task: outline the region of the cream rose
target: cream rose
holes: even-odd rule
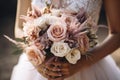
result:
[[[47,26],[50,25],[56,22],[59,22],[60,20],[60,18],[55,16],[53,16],[50,14],[43,14],[42,16],[38,18],[33,21],[34,25],[35,26],[37,26],[42,29],[49,27]]]
[[[26,50],[26,55],[27,53],[28,58],[33,65],[37,66],[41,64],[42,64],[42,63],[45,59],[45,58],[44,54],[46,54],[41,51],[35,46],[30,46],[32,47],[28,47],[24,50]]]
[[[69,52],[70,53],[65,56],[69,63],[74,64],[76,64],[79,59],[81,58],[81,54],[79,50],[77,49],[73,49]]]
[[[69,53],[70,49],[70,48],[67,43],[59,42],[54,42],[51,48],[51,52],[56,56],[61,57],[63,57]]]
[[[54,42],[62,40],[66,37],[66,34],[67,28],[65,23],[54,23],[56,24],[52,24],[47,31],[48,36],[50,40],[54,41]]]
[[[42,29],[47,28],[47,25],[48,21],[47,17],[50,17],[47,15],[42,15],[42,16],[34,20],[34,22],[33,22],[35,26],[37,26]]]

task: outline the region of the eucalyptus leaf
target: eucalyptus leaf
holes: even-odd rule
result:
[[[17,55],[22,54],[23,50],[21,49],[19,49],[12,52],[13,55]]]
[[[19,38],[15,38],[16,41],[20,42],[24,42],[24,39]]]
[[[15,45],[11,45],[12,49],[11,54],[18,55],[22,53],[23,51],[24,50],[20,48]]]

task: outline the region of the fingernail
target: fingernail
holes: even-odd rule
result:
[[[61,71],[61,69],[58,69],[58,71]]]
[[[62,76],[62,74],[59,74],[59,76]]]

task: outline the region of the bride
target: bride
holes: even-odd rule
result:
[[[108,21],[109,33],[108,37],[100,44],[95,47],[88,52],[92,54],[87,60],[85,56],[84,56],[79,60],[77,64],[72,65],[65,62],[55,62],[54,63],[53,58],[51,58],[41,65],[39,69],[41,69],[41,74],[39,73],[35,67],[31,64],[27,58],[26,54],[22,54],[20,57],[18,64],[14,67],[11,78],[11,80],[47,80],[47,78],[51,79],[52,80],[60,80],[64,78],[66,80],[120,80],[120,71],[113,60],[109,54],[116,50],[116,49],[120,47],[120,14],[120,10],[119,8],[120,2],[119,0],[113,1],[115,0],[50,0],[32,0],[31,4],[41,9],[46,6],[45,1],[51,2],[52,3],[54,7],[59,8],[61,8],[60,7],[70,11],[71,12],[76,13],[78,12],[80,8],[84,7],[87,13],[87,14],[91,16],[93,21],[97,24],[102,3],[104,3],[104,5],[106,12]],[[27,0],[18,0],[19,6],[21,5],[22,9],[22,11],[20,7],[17,9],[20,10],[20,11],[17,16],[22,15],[21,12],[26,13],[26,7],[27,9],[31,1]],[[20,25],[17,25],[21,23],[21,22],[18,18],[16,21],[15,35],[17,38],[21,38],[22,36],[22,29]],[[59,66],[61,68],[56,68],[55,66]],[[20,3],[22,2],[23,4]],[[50,64],[45,64],[48,63]]]

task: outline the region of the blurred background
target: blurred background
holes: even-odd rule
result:
[[[14,38],[14,29],[16,14],[17,4],[17,0],[0,0],[0,10],[1,8],[0,15],[0,80],[10,80],[11,73],[13,68],[15,64],[17,64],[18,59],[20,55],[19,54],[17,55],[12,54],[14,51],[13,44],[8,41],[8,40],[3,37],[4,34],[10,36],[12,38]],[[98,32],[98,36],[100,36],[99,39],[100,43],[107,35],[107,29],[101,28],[100,28]],[[102,8],[100,15],[99,25],[100,24],[107,24],[106,22],[105,11],[104,13],[104,8]],[[114,52],[114,56],[113,57],[118,65],[119,67],[120,65],[120,55],[118,57],[119,52],[120,53],[120,49]]]
[[[18,59],[18,56],[20,55],[15,55],[11,54],[13,53],[13,49],[11,45],[12,45],[9,41],[4,38],[3,35],[5,34],[13,38],[14,38],[14,28],[15,20],[17,4],[17,0],[0,0],[0,11],[1,9],[0,14],[0,80],[10,80],[10,77],[13,66],[15,65]]]

